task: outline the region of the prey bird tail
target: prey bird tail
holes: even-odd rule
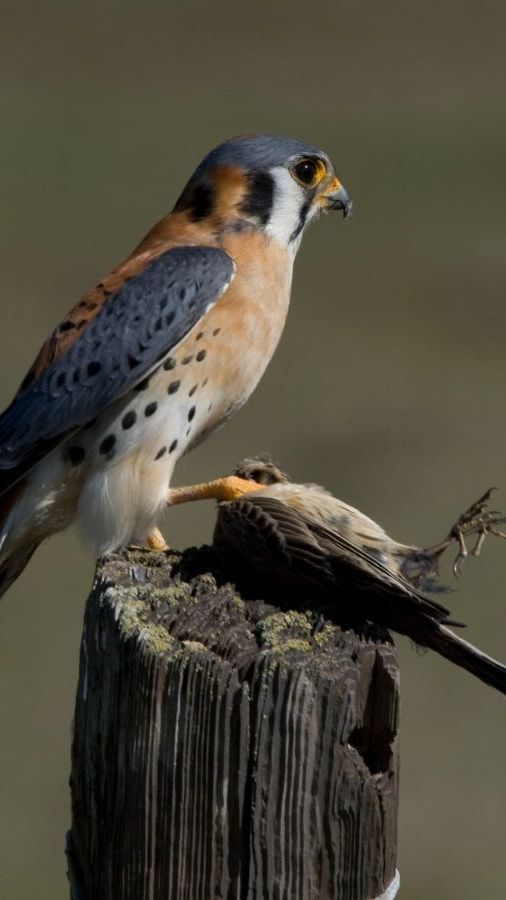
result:
[[[422,645],[436,652],[458,666],[465,669],[483,682],[506,694],[506,666],[480,650],[468,642],[459,637],[443,624],[438,624],[432,627],[428,627],[416,640]]]

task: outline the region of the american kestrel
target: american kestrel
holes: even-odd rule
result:
[[[438,583],[438,560],[446,548],[456,541],[459,547],[456,571],[466,553],[465,537],[477,533],[478,540],[473,552],[477,555],[487,532],[506,538],[497,526],[505,521],[501,514],[487,511],[488,492],[462,515],[445,540],[428,549],[402,544],[389,537],[381,526],[355,508],[334,497],[324,489],[314,484],[295,484],[273,463],[257,458],[240,464],[233,475],[204,484],[174,489],[171,493],[172,504],[193,500],[214,498],[220,500],[213,542],[218,554],[226,559],[229,571],[252,582],[258,578],[260,592],[266,588],[277,596],[288,588],[291,603],[299,598],[307,606],[308,599],[341,624],[356,625],[371,622],[410,637],[417,644],[431,649],[506,694],[506,667],[454,634],[448,626],[461,624],[450,620],[450,610],[418,590],[442,590]]]
[[[269,135],[246,135],[226,141],[208,154],[187,183],[172,212],[154,227],[128,258],[81,299],[45,343],[9,408],[0,416],[0,595],[13,582],[41,541],[77,520],[99,555],[132,543],[157,545],[162,540],[156,528],[176,461],[243,405],[259,381],[280,339],[288,308],[294,258],[307,224],[325,209],[350,213],[351,202],[326,153],[298,141]]]

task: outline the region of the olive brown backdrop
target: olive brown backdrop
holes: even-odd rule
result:
[[[506,508],[506,425],[504,417],[506,256],[504,248],[506,194],[505,43],[506,8],[502,2],[284,2],[104,2],[100,4],[1,2],[1,264],[0,400],[7,404],[44,337],[82,293],[125,256],[152,223],[169,209],[204,152],[227,137],[245,131],[272,131],[301,138],[328,150],[357,206],[351,222],[331,215],[308,232],[297,260],[291,313],[279,350],[252,400],[231,422],[179,465],[178,484],[223,474],[242,456],[268,448],[297,480],[317,481],[381,521],[396,538],[425,543],[440,538],[462,508],[493,483],[498,485],[497,506]],[[42,548],[0,608],[0,896],[9,900],[62,900],[68,896],[63,849],[69,818],[69,748],[83,606],[92,579],[93,561],[71,532]],[[505,699],[433,654],[420,654],[402,638],[402,764],[399,861],[403,900],[504,897]],[[457,617],[469,622],[468,638],[506,661],[506,543],[487,541],[481,562],[471,561],[451,602]],[[179,548],[210,538],[214,510],[201,505],[168,513],[165,532]]]

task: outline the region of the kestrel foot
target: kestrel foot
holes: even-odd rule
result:
[[[167,498],[167,502],[170,506],[193,501],[208,499],[215,499],[221,501],[232,501],[238,499],[246,493],[262,489],[264,486],[251,480],[232,475],[211,481],[210,482],[170,489]]]
[[[147,548],[154,551],[162,551],[169,550],[170,548],[159,529],[155,527],[148,534],[146,540],[145,545],[137,544],[129,544],[127,550],[145,550]]]
[[[153,528],[148,534],[146,542],[149,549],[156,551],[162,551],[170,549],[164,538],[162,532],[157,528]]]

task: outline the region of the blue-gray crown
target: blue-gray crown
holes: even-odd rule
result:
[[[324,159],[328,159],[327,155],[321,150],[297,140],[268,134],[258,134],[235,137],[224,142],[209,152],[197,169],[195,175],[199,174],[211,166],[218,164],[224,165],[229,164],[237,165],[247,170],[269,169],[276,166],[285,166],[289,160],[305,155],[318,156]]]

